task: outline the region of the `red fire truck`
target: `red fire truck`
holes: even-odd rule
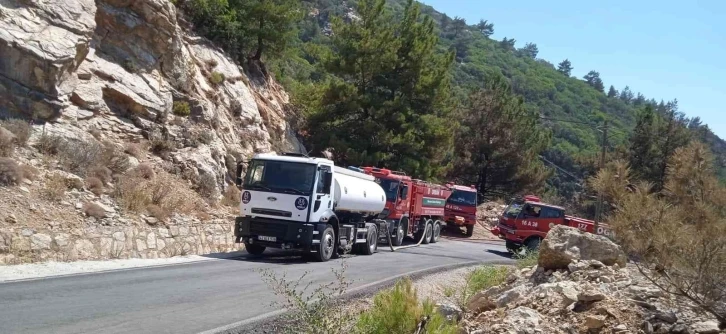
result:
[[[556,225],[564,225],[577,228],[584,231],[612,237],[612,232],[606,224],[600,223],[596,232],[595,230],[595,222],[591,220],[565,215],[565,209],[558,206],[542,203],[538,197],[533,195],[529,195],[522,198],[514,199],[505,209],[499,220],[499,224],[491,229],[492,233],[505,240],[507,249],[513,252],[517,252],[524,246],[531,250],[538,249],[540,243],[550,229]]]
[[[466,226],[466,234],[469,238],[472,236],[476,222],[477,206],[477,191],[474,186],[469,187],[448,183],[447,187],[452,190],[452,194],[447,200],[445,208],[445,214],[447,226],[456,227],[457,229],[462,226]]]
[[[364,167],[360,169],[365,173],[374,176],[386,195],[385,209],[378,217],[387,221],[393,245],[400,246],[405,236],[412,236],[415,241],[423,239],[422,243],[426,244],[438,242],[442,225],[444,221],[446,201],[453,191],[446,187],[414,179],[402,172],[393,171],[386,169],[371,167]],[[425,236],[423,234],[426,230],[427,224],[431,227]]]

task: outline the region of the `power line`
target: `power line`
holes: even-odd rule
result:
[[[541,155],[539,155],[540,158],[547,163],[551,165],[563,173],[575,179],[580,182],[584,181],[580,178],[572,174],[568,171],[554,163],[550,161],[543,156]],[[578,183],[578,185],[582,186],[582,184]]]

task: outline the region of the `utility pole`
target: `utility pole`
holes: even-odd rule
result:
[[[601,153],[600,165],[599,167],[601,171],[604,168],[605,164],[605,158],[607,149],[608,127],[608,121],[605,119],[602,131],[603,134],[601,144]],[[596,216],[594,228],[596,230],[592,231],[597,234],[598,229],[602,214],[603,198],[602,193],[598,193],[598,200],[596,210]]]

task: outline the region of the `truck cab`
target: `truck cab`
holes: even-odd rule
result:
[[[521,199],[514,199],[504,210],[499,219],[499,224],[492,229],[492,233],[505,240],[507,249],[516,252],[523,247],[532,250],[538,249],[541,240],[545,238],[550,229],[557,225],[564,225],[580,229],[587,232],[601,234],[608,236],[612,235],[607,225],[601,224],[595,232],[595,221],[566,215],[564,208],[550,204],[542,203],[537,196],[528,195]]]
[[[238,165],[237,184],[241,188],[240,213],[235,222],[235,241],[244,243],[247,251],[258,256],[268,247],[284,249],[299,249],[312,254],[318,261],[326,261],[340,252],[349,250],[354,246],[363,253],[375,252],[377,245],[377,228],[374,220],[383,209],[386,196],[379,185],[373,182],[374,178],[364,174],[335,166],[331,159],[313,158],[297,154],[256,154],[249,163],[245,175],[242,179],[242,165]]]
[[[452,191],[452,193],[446,201],[445,212],[446,221],[447,225],[456,227],[465,226],[466,228],[466,235],[472,237],[477,217],[477,191],[474,186],[470,187],[450,184],[446,184]]]
[[[368,166],[360,169],[363,172],[374,177],[376,182],[381,186],[385,194],[386,200],[385,206],[379,217],[387,222],[389,227],[389,232],[395,246],[400,246],[409,229],[407,224],[410,219],[409,214],[411,207],[410,199],[413,179],[402,172],[394,171],[383,168],[372,167]],[[399,224],[403,224],[403,232],[399,233]]]

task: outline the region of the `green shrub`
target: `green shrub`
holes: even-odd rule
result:
[[[501,284],[505,282],[510,270],[508,267],[500,266],[487,266],[485,267],[477,268],[468,274],[463,295],[463,302],[465,302],[474,294],[478,292]]]
[[[182,117],[186,117],[190,115],[191,111],[189,103],[185,101],[175,101],[173,104],[173,111],[172,109],[173,114]]]
[[[435,310],[433,303],[429,302],[419,303],[416,291],[410,279],[404,279],[397,282],[392,289],[377,294],[374,299],[372,308],[364,312],[360,317],[356,325],[357,330],[362,333],[380,334],[397,333],[414,333],[422,319],[427,318],[425,333],[434,333],[446,334],[457,332],[455,324],[449,322]]]
[[[210,78],[211,83],[216,86],[224,82],[225,78],[224,74],[214,71],[216,72],[212,72]]]
[[[522,254],[515,254],[514,256],[516,260],[516,266],[520,269],[527,267],[531,267],[537,265],[538,261],[539,251],[527,251]]]

